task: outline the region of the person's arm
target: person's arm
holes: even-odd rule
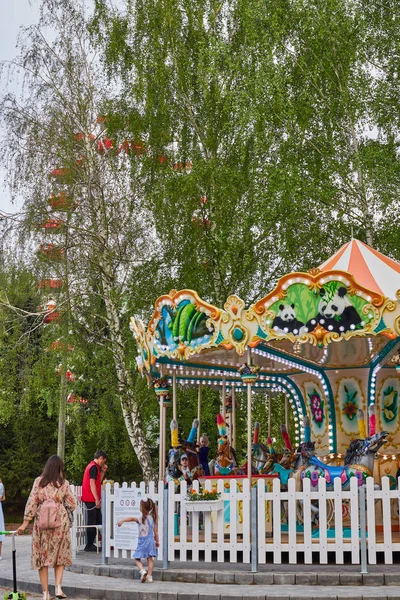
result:
[[[73,495],[68,481],[64,482],[65,493],[64,500],[64,504],[70,511],[74,511],[76,508],[76,501],[74,496]]]
[[[154,526],[154,530],[155,544],[157,548],[160,546],[159,540],[158,527],[156,523]]]
[[[128,522],[134,522],[139,523],[139,520],[135,517],[128,517],[121,520],[117,523],[117,526],[120,527],[123,523]]]
[[[96,504],[96,508],[99,508],[101,504],[101,498],[98,497],[96,485],[96,480],[94,479],[90,479],[90,489],[95,499]]]
[[[104,478],[106,472],[108,468],[108,466],[109,465],[105,464],[101,467],[100,476],[100,480],[101,482]]]
[[[35,517],[39,504],[39,478],[37,478],[34,483],[24,511],[24,520],[20,527],[16,531],[17,535],[23,534],[30,521]]]

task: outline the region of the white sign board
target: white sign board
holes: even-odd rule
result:
[[[126,550],[135,550],[137,545],[138,537],[138,524],[134,522],[127,522],[118,527],[117,523],[121,520],[126,518],[135,517],[139,520],[141,519],[140,504],[143,494],[141,490],[137,488],[121,488],[119,487],[114,489],[114,548]]]

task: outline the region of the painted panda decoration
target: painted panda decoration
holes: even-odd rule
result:
[[[309,320],[306,326],[307,330],[312,332],[319,323],[326,330],[341,334],[353,330],[362,328],[365,324],[362,320],[357,311],[350,301],[347,296],[347,289],[342,286],[334,291],[323,288],[320,289],[320,299],[318,307],[318,312],[317,316]]]
[[[272,329],[277,333],[284,335],[290,333],[297,335],[302,335],[304,328],[304,324],[296,318],[295,304],[287,305],[279,304],[279,310],[273,321],[272,325]]]

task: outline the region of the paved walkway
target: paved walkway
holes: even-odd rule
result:
[[[271,565],[263,566],[261,572],[255,576],[252,584],[217,583],[216,573],[234,575],[234,581],[246,581],[247,576],[251,576],[248,565],[237,565],[225,564],[211,572],[206,568],[188,569],[191,563],[180,563],[178,569],[171,569],[167,578],[171,579],[175,572],[175,581],[157,580],[150,584],[141,584],[133,575],[129,561],[111,559],[108,567],[110,576],[112,570],[126,567],[130,572],[130,578],[126,572],[118,575],[115,570],[113,577],[100,574],[101,557],[95,554],[81,553],[75,562],[77,569],[87,573],[66,571],[63,588],[70,598],[109,600],[284,600],[298,600],[307,598],[309,600],[333,599],[362,600],[366,599],[393,600],[400,600],[400,585],[382,585],[382,581],[390,582],[390,577],[397,576],[400,570],[398,566],[379,565],[371,569],[375,578],[370,580],[376,585],[347,585],[344,579],[341,585],[318,585],[318,576],[343,574],[348,576],[347,583],[359,573],[359,567],[349,566],[309,566]],[[17,555],[18,590],[37,594],[41,591],[37,572],[30,569],[30,537],[24,536],[16,539]],[[3,546],[3,559],[0,563],[0,586],[10,587],[12,582],[11,541],[8,537]],[[176,580],[176,573],[187,573],[190,571],[196,573],[196,579],[193,583]],[[301,576],[312,577],[313,584],[294,584],[298,575],[301,582]],[[262,582],[262,576],[272,575],[274,584]],[[293,584],[286,584],[288,575],[293,577]],[[157,578],[161,577],[161,571],[157,570]],[[204,583],[198,582],[199,573]],[[55,583],[51,573],[50,582]]]

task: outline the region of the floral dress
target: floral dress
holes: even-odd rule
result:
[[[72,563],[71,541],[70,534],[70,524],[67,512],[66,507],[72,511],[76,509],[76,502],[72,494],[68,481],[64,481],[63,485],[57,489],[52,483],[43,488],[39,488],[40,476],[35,481],[26,505],[25,510],[24,519],[29,520],[34,519],[32,538],[32,569],[40,569],[43,567],[52,567],[61,565],[69,567]],[[50,499],[54,499],[61,504],[61,525],[55,529],[47,530],[39,530],[36,516],[39,514],[40,506],[43,502]]]
[[[152,516],[148,515],[146,518],[144,525],[140,520],[139,527],[139,535],[137,547],[133,555],[133,558],[138,559],[146,559],[150,557],[157,557],[157,549],[155,544],[154,525],[154,520]]]

